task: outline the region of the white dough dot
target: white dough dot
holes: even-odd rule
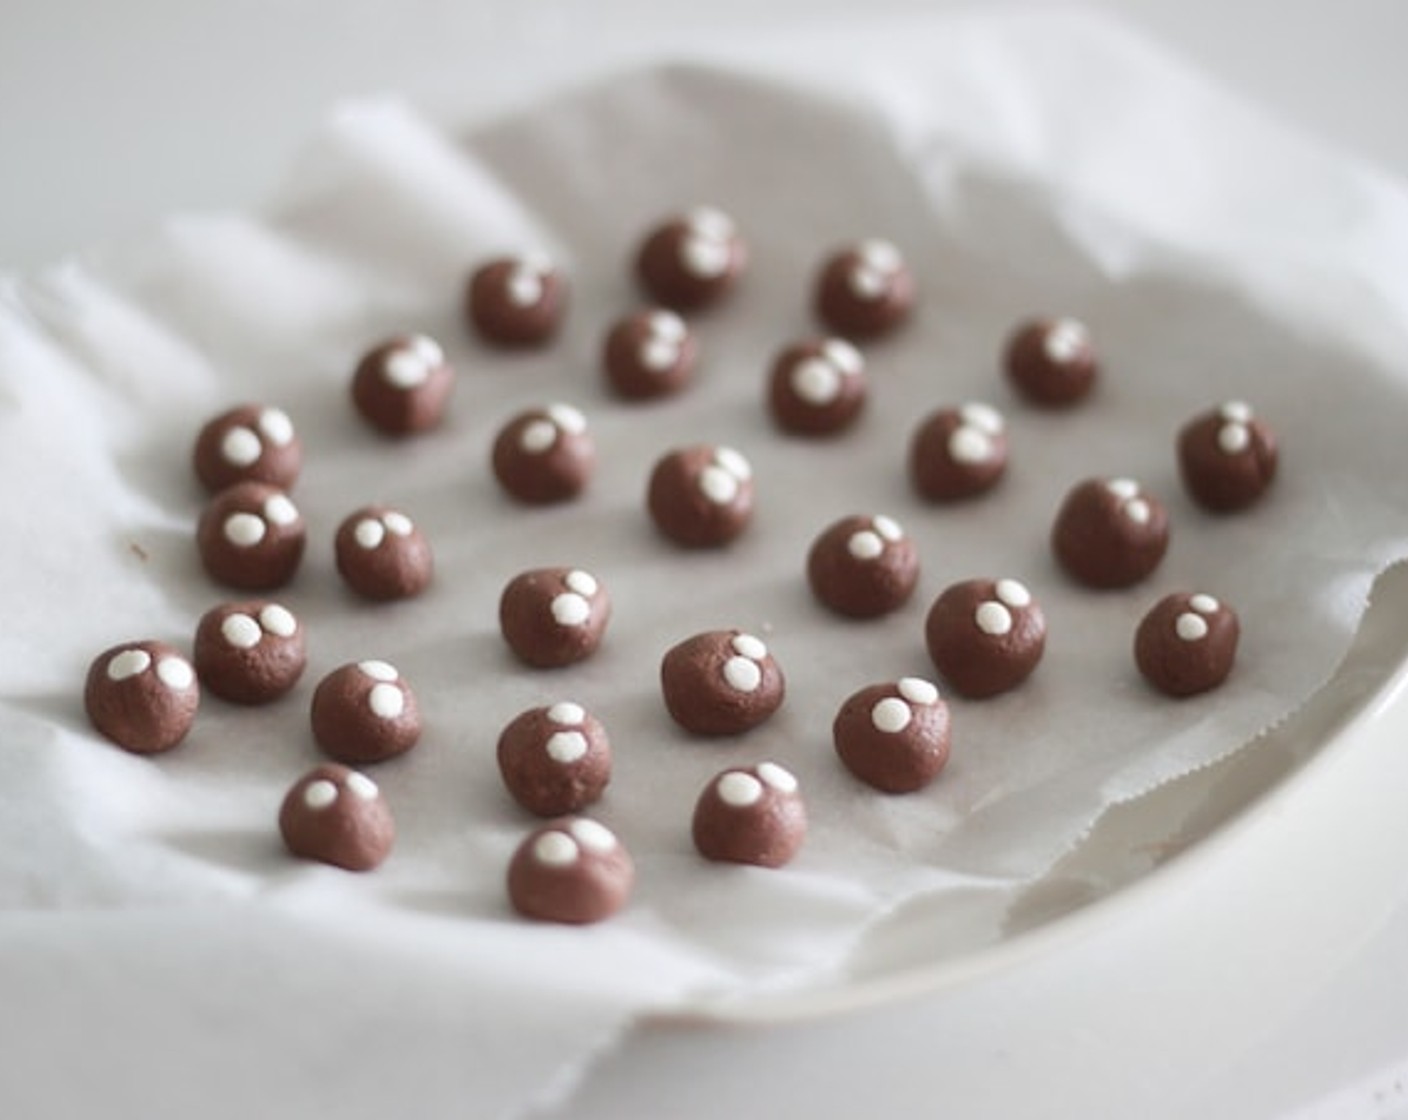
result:
[[[712,279],[723,275],[727,270],[731,255],[729,243],[690,233],[682,239],[679,246],[679,259],[686,272],[700,279]]]
[[[544,865],[554,867],[566,867],[576,862],[579,856],[579,845],[573,837],[562,831],[552,830],[542,834],[534,841],[532,849],[535,860]]]
[[[995,436],[1005,431],[1005,422],[1000,412],[992,406],[982,402],[968,402],[958,410],[964,425],[977,429],[991,436]]]
[[[174,691],[183,691],[191,687],[195,681],[195,674],[191,665],[181,657],[168,656],[159,660],[156,667],[156,675],[162,683]]]
[[[570,434],[581,434],[585,432],[588,425],[584,413],[573,405],[562,403],[555,403],[548,406],[546,410],[547,415],[559,429]]]
[[[1147,501],[1137,498],[1125,503],[1122,508],[1125,515],[1133,522],[1143,525],[1149,522],[1152,516],[1152,511]]]
[[[731,217],[719,209],[709,206],[695,206],[685,215],[685,223],[693,233],[701,237],[717,241],[726,241],[735,234],[735,225]]]
[[[290,637],[297,631],[297,622],[294,616],[288,609],[277,603],[272,603],[265,606],[260,612],[259,621],[262,628],[266,631],[276,636],[286,638]]]
[[[554,597],[550,604],[550,610],[554,620],[559,626],[572,627],[584,625],[591,617],[591,606],[587,599],[574,592],[564,592]]]
[[[398,679],[399,674],[397,669],[385,660],[370,659],[358,662],[358,669],[365,675],[377,681],[392,682]]]
[[[558,427],[550,419],[536,418],[524,425],[519,437],[519,444],[522,450],[530,454],[538,455],[549,451],[557,441],[559,433]]]
[[[347,775],[345,782],[347,789],[355,796],[362,800],[369,801],[375,799],[380,790],[374,781],[362,773],[354,771]]]
[[[407,516],[397,511],[388,511],[382,515],[381,521],[387,531],[401,537],[408,537],[414,530],[414,525]]]
[[[368,705],[373,714],[384,720],[391,720],[401,717],[405,708],[405,694],[396,684],[381,682],[374,685],[369,692],[367,698]]]
[[[556,732],[549,736],[545,743],[545,751],[552,760],[565,765],[575,762],[584,757],[588,749],[588,740],[582,733],[574,730]]]
[[[683,342],[687,335],[687,326],[683,318],[674,312],[666,309],[658,309],[649,313],[648,328],[651,334],[659,339],[677,344]]]
[[[1219,410],[1219,414],[1223,420],[1234,423],[1247,424],[1253,419],[1253,411],[1250,405],[1243,401],[1235,400],[1224,403]]]
[[[641,340],[637,352],[639,362],[645,369],[658,373],[667,372],[675,366],[680,356],[680,343],[672,339],[658,336],[648,336]]]
[[[1016,579],[1004,578],[995,582],[995,594],[998,600],[1010,607],[1019,609],[1029,606],[1032,600],[1031,593],[1025,585]]]
[[[902,699],[895,697],[886,697],[875,703],[871,710],[871,722],[876,729],[885,733],[898,733],[908,726],[912,718],[912,712],[908,704]]]
[[[724,679],[731,688],[738,692],[749,693],[756,691],[762,683],[762,671],[757,661],[741,656],[733,656],[723,663],[722,672]]]
[[[885,515],[878,515],[872,518],[872,525],[876,532],[884,539],[892,543],[900,541],[904,536],[904,531],[901,525],[894,519]]]
[[[765,643],[753,635],[746,633],[740,633],[733,636],[730,643],[732,649],[741,656],[760,661],[767,657],[768,651]]]
[[[868,266],[862,262],[858,262],[848,275],[848,285],[854,295],[865,301],[873,301],[882,298],[889,289],[889,279],[888,275]]]
[[[564,579],[565,586],[572,591],[585,597],[595,596],[599,589],[598,581],[588,572],[579,569],[575,569],[568,572]]]
[[[715,449],[713,462],[726,471],[739,481],[745,481],[751,478],[753,473],[751,465],[743,455],[732,447],[720,446]]]
[[[975,623],[982,632],[991,636],[1003,636],[1011,631],[1013,623],[1012,615],[1006,606],[994,600],[988,600],[981,603],[976,609],[974,617]]]
[[[275,446],[282,447],[290,444],[294,437],[294,426],[288,414],[281,409],[270,407],[262,410],[257,421],[258,427],[265,439]]]
[[[1220,450],[1224,453],[1230,455],[1239,454],[1247,450],[1251,443],[1251,435],[1250,430],[1245,424],[1237,422],[1230,422],[1222,425],[1217,434],[1217,443]]]
[[[852,533],[847,542],[847,549],[850,555],[856,559],[864,561],[876,559],[882,555],[885,547],[884,542],[878,533],[867,529]]]
[[[383,543],[386,534],[385,529],[381,521],[370,518],[366,518],[359,521],[354,528],[353,536],[358,546],[365,550],[373,550],[377,548]]]
[[[722,467],[711,463],[701,471],[698,478],[699,489],[711,503],[722,506],[732,503],[739,495],[740,483],[737,477]]]
[[[791,793],[796,791],[798,787],[798,781],[792,773],[780,765],[769,761],[765,761],[757,765],[756,771],[760,779],[768,786],[785,793]]]
[[[789,382],[796,396],[814,406],[820,407],[834,402],[841,394],[843,374],[831,362],[816,358],[806,358],[793,367],[789,376]]]
[[[267,499],[264,505],[264,516],[271,524],[282,527],[286,527],[295,523],[299,518],[299,512],[293,502],[285,494],[274,494]]]
[[[863,369],[864,361],[860,351],[848,341],[840,338],[830,338],[822,343],[821,349],[826,359],[844,375],[853,376],[860,374]]]
[[[263,448],[258,435],[248,427],[237,426],[229,429],[225,434],[221,442],[221,453],[226,462],[237,467],[248,467],[260,458]]]
[[[120,652],[110,659],[106,668],[106,674],[110,680],[119,681],[145,672],[151,663],[151,656],[147,651],[140,649],[128,649]]]
[[[509,272],[504,282],[505,295],[509,303],[520,308],[528,308],[537,305],[544,295],[544,286],[542,278],[533,266],[525,262],[518,262]]]
[[[408,391],[419,387],[428,380],[432,367],[419,350],[410,346],[399,346],[386,355],[383,364],[382,371],[384,380],[397,389]]]
[[[229,516],[225,521],[222,528],[225,539],[237,547],[246,548],[255,546],[262,541],[266,533],[266,526],[264,520],[254,513],[238,512]]]
[[[1187,642],[1197,641],[1206,637],[1209,631],[1208,623],[1201,615],[1191,612],[1182,612],[1175,620],[1175,632],[1178,638]]]
[[[858,246],[857,253],[868,267],[882,273],[894,273],[901,267],[902,257],[897,247],[890,241],[873,237],[863,242]]]
[[[313,810],[322,810],[328,808],[336,802],[338,795],[337,787],[331,780],[320,778],[311,782],[304,788],[302,798],[306,807]]]
[[[556,702],[546,711],[546,717],[550,722],[563,726],[579,726],[585,721],[586,715],[585,709],[579,704],[568,701]]]
[[[228,644],[237,649],[246,650],[254,648],[262,639],[263,629],[255,619],[246,614],[237,612],[227,616],[221,623],[221,633]]]
[[[407,346],[417,354],[426,365],[433,368],[444,364],[446,359],[443,349],[435,339],[425,334],[414,334],[407,341]]]
[[[726,804],[735,808],[745,808],[755,804],[761,799],[764,791],[762,782],[751,774],[741,771],[728,771],[717,780],[716,788],[720,799]]]
[[[899,680],[896,687],[901,696],[911,703],[926,706],[935,704],[939,699],[939,689],[932,683],[922,678],[906,677]]]
[[[962,424],[950,433],[946,446],[949,458],[957,463],[970,465],[985,463],[994,457],[995,449],[992,437],[978,428]]]
[[[567,825],[572,835],[585,849],[600,854],[608,853],[615,849],[618,843],[614,834],[605,826],[594,820],[586,818],[577,818]]]
[[[1211,614],[1217,612],[1220,606],[1219,601],[1214,597],[1205,593],[1198,593],[1191,596],[1188,604],[1191,609],[1201,614]]]
[[[1053,323],[1048,330],[1043,341],[1043,350],[1048,360],[1054,363],[1063,364],[1073,361],[1082,355],[1089,347],[1089,332],[1083,323],[1071,318],[1062,318]]]
[[[1105,486],[1108,492],[1120,499],[1127,501],[1137,496],[1139,492],[1139,485],[1136,481],[1126,478],[1116,478],[1106,482]]]

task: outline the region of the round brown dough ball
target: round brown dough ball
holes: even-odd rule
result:
[[[843,517],[823,531],[812,544],[807,559],[807,579],[817,600],[839,614],[853,618],[874,618],[896,610],[909,600],[920,574],[917,548],[898,522],[888,516],[853,516]]]
[[[654,524],[664,536],[687,548],[711,548],[726,545],[744,532],[751,522],[754,508],[753,470],[747,459],[732,447],[697,444],[668,453],[655,463],[647,489],[647,508]]]
[[[317,743],[326,754],[337,761],[355,765],[374,763],[405,753],[417,744],[423,729],[417,700],[409,685],[393,666],[382,660],[365,660],[344,665],[324,677],[314,692],[310,713],[312,730]]]
[[[527,348],[545,345],[556,333],[565,315],[568,291],[566,279],[550,260],[537,254],[493,259],[474,270],[466,289],[465,308],[468,318],[482,340],[491,345],[506,348]]]
[[[537,668],[559,668],[582,660],[595,653],[605,633],[611,614],[611,600],[606,590],[594,576],[581,569],[558,567],[528,570],[514,577],[505,587],[500,597],[499,614],[501,633],[513,653],[527,665]]]
[[[1181,478],[1189,495],[1204,508],[1219,513],[1239,511],[1256,503],[1268,489],[1276,475],[1278,456],[1276,439],[1268,426],[1254,415],[1250,406],[1241,401],[1232,401],[1192,419],[1180,431],[1177,441],[1177,454]]]
[[[84,687],[84,708],[94,728],[111,741],[134,754],[154,754],[175,748],[186,736],[193,723],[199,703],[200,690],[192,665],[173,647],[157,640],[127,642],[105,650],[90,665]]]
[[[503,729],[497,743],[497,762],[506,788],[519,805],[538,816],[551,817],[575,812],[600,799],[611,777],[612,757],[608,736],[602,724],[578,704],[564,701],[522,712]]]
[[[422,530],[402,512],[383,505],[372,505],[358,509],[342,521],[335,536],[334,546],[336,567],[347,586],[365,599],[388,601],[414,597],[426,589],[433,579],[434,563],[430,545]]]
[[[1224,682],[1233,667],[1240,635],[1239,618],[1234,610],[1207,593],[1175,593],[1164,597],[1144,616],[1136,632],[1134,655],[1138,670],[1152,686],[1170,696],[1187,697],[1216,688]]]
[[[616,322],[607,334],[602,353],[602,367],[608,383],[620,397],[630,400],[647,400],[674,394],[685,388],[693,378],[699,355],[699,341],[683,319],[673,311],[662,308],[651,308],[634,313]]]
[[[221,698],[237,703],[255,705],[269,702],[286,694],[302,676],[307,660],[305,630],[293,613],[281,604],[266,599],[224,603],[207,611],[199,621],[194,642],[194,666],[203,685]]]
[[[284,490],[291,489],[299,477],[302,463],[302,444],[287,413],[278,408],[255,404],[246,404],[221,413],[203,426],[196,440],[192,458],[194,470],[203,486],[213,494],[239,482],[250,481],[262,482]]]
[[[934,664],[952,688],[967,698],[986,698],[1009,690],[1024,682],[1039,663],[1045,648],[1046,624],[1042,610],[1025,585],[1012,578],[994,580],[984,578],[959,582],[944,590],[933,604],[925,622],[926,645]]]
[[[1126,478],[1085,480],[1073,488],[1065,498],[1054,523],[1051,540],[1054,553],[1069,575],[1084,585],[1097,589],[1125,588],[1146,579],[1160,564],[1169,544],[1169,519],[1163,503],[1133,480]]]
[[[910,445],[909,474],[915,491],[931,502],[953,502],[977,496],[993,488],[1005,473],[1009,454],[1005,419],[994,407],[978,402],[971,402],[956,408],[942,408],[929,415],[916,430]]]
[[[714,207],[700,206],[665,221],[646,236],[637,253],[635,264],[636,276],[642,288],[649,297],[663,306],[679,311],[699,310],[718,302],[736,286],[747,264],[747,247],[732,218]]]
[[[263,483],[243,482],[223,490],[208,503],[197,525],[197,549],[206,572],[219,583],[244,590],[266,590],[283,586],[293,577],[302,559],[306,541],[306,527],[300,511],[283,491]]]
[[[634,881],[634,865],[626,849],[609,829],[593,819],[569,816],[534,830],[522,841],[510,861],[507,873],[507,891],[512,906],[527,918],[571,924],[585,924],[600,921],[619,911],[629,898]]]
[[[292,786],[284,798],[279,815],[279,828],[288,851],[296,856],[353,871],[367,871],[379,866],[389,854],[395,840],[395,825],[390,809],[375,782],[361,773],[336,764],[323,764],[309,771]]]
[[[774,422],[782,431],[805,436],[827,436],[841,432],[852,426],[863,410],[868,395],[864,358],[857,348],[843,338],[828,338],[794,344],[781,351],[774,360],[768,384],[768,404]]]
[[[1054,319],[1033,319],[1020,324],[1009,337],[1004,353],[1004,367],[1009,380],[1026,399],[1039,406],[1057,408],[1074,405],[1088,395],[1098,375],[1098,363],[1089,332],[1084,324],[1073,318],[1063,317]]]
[[[584,415],[572,405],[559,403],[520,412],[499,430],[492,449],[492,469],[502,488],[512,497],[527,504],[551,504],[575,499],[587,486],[595,469],[596,449]]]
[[[852,694],[842,705],[833,723],[833,744],[840,759],[855,776],[884,793],[904,793],[919,790],[934,780],[948,761],[951,740],[950,713],[937,688],[929,681],[909,676],[893,683],[872,684]]]
[[[866,339],[879,337],[894,331],[906,321],[915,303],[915,283],[913,275],[900,252],[891,242],[880,239],[868,239],[840,250],[827,259],[821,267],[814,285],[813,308],[818,319],[833,332],[848,339]]]
[[[781,670],[765,644],[755,636],[734,629],[700,633],[672,647],[661,661],[662,692],[666,708],[677,724],[692,734],[704,736],[736,735],[763,723],[780,707],[785,695],[785,680]]]
[[[354,405],[365,421],[386,436],[401,437],[423,433],[440,425],[446,414],[454,386],[454,373],[439,342],[421,333],[392,337],[372,348],[359,361],[352,378],[351,394]]]
[[[797,780],[789,771],[774,762],[762,762],[756,766],[731,768],[715,776],[704,789],[697,801],[692,822],[692,836],[697,851],[709,860],[776,868],[791,862],[805,839],[808,818]]]

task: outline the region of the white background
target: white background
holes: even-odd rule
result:
[[[1221,841],[1216,860],[1193,861],[1138,889],[1137,901],[1084,926],[1080,936],[957,986],[834,1019],[762,1029],[662,1026],[641,1030],[591,1078],[565,1116],[863,1115],[1052,1116],[1408,1116],[1408,853],[1392,790],[1408,789],[1408,706],[1399,701],[1301,774],[1247,825]],[[0,18],[0,271],[26,270],[98,242],[133,235],[169,211],[253,206],[272,188],[297,145],[341,98],[395,91],[426,107],[497,106],[631,58],[796,21],[856,19],[856,3],[714,0],[708,4],[394,0],[237,0],[217,6],[167,0],[99,4],[7,0]],[[1305,1],[1130,0],[1102,5],[1256,102],[1408,181],[1408,129],[1403,128],[1408,5],[1392,0]],[[866,18],[958,4],[865,0]],[[1363,870],[1348,883],[1337,871],[1346,852]]]

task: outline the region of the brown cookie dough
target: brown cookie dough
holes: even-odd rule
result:
[[[302,446],[289,416],[282,409],[256,404],[247,404],[225,411],[205,424],[198,435],[192,457],[194,470],[202,485],[213,494],[239,482],[250,481],[262,482],[284,490],[291,489],[299,477],[302,463]]]
[[[1139,671],[1153,687],[1171,696],[1180,697],[1190,696],[1215,688],[1223,683],[1233,667],[1240,635],[1239,620],[1234,610],[1207,593],[1174,593],[1163,598],[1145,615],[1136,632],[1133,654]]]
[[[501,428],[493,445],[491,463],[494,474],[503,489],[512,497],[527,504],[550,504],[574,499],[587,487],[596,466],[596,448],[584,415],[572,405],[559,403],[520,412]]]
[[[633,313],[615,323],[607,334],[602,351],[602,369],[609,384],[620,397],[631,400],[647,400],[674,394],[685,388],[693,378],[699,355],[699,341],[683,319],[673,311],[662,308],[652,308]]]
[[[390,809],[375,782],[358,772],[336,764],[323,764],[309,771],[290,788],[282,803],[279,815],[279,828],[288,851],[295,856],[354,871],[372,870],[383,862],[394,844],[395,828]]]
[[[942,408],[930,414],[916,429],[910,445],[909,474],[915,491],[931,502],[952,502],[982,494],[996,485],[1005,472],[1008,459],[1008,445],[1005,420],[999,411],[987,404],[972,402],[960,406]]]
[[[674,646],[665,654],[661,666],[661,683],[665,706],[674,720],[689,733],[704,736],[723,736],[739,734],[764,722],[779,708],[785,696],[785,680],[780,668],[762,640],[736,629],[700,633]]]
[[[135,754],[152,754],[170,750],[183,740],[193,724],[199,702],[200,689],[192,666],[175,648],[157,640],[127,642],[107,649],[92,661],[85,680],[84,707],[93,727],[112,742]]]
[[[357,510],[344,519],[337,531],[334,543],[336,567],[344,581],[354,592],[367,599],[385,601],[414,597],[422,592],[433,580],[434,564],[431,548],[423,532],[405,514],[384,505],[370,505]]]
[[[783,349],[774,360],[768,383],[768,404],[773,421],[782,431],[805,436],[826,436],[844,431],[854,423],[864,408],[867,396],[867,384],[864,359],[857,348],[843,338],[827,338],[798,343]]]
[[[714,207],[701,206],[667,220],[649,233],[638,250],[635,262],[636,277],[646,294],[661,305],[679,311],[697,310],[718,302],[737,284],[747,264],[747,247],[732,218]]]
[[[509,899],[514,909],[524,916],[540,920],[572,924],[599,922],[620,910],[628,900],[634,881],[634,865],[626,849],[608,828],[589,818],[568,816],[532,831],[520,844],[509,863],[506,882]]]
[[[835,333],[850,339],[865,339],[878,337],[896,330],[908,317],[915,301],[915,283],[913,275],[897,247],[887,240],[868,239],[834,253],[822,265],[814,285],[813,308],[818,319]]]
[[[887,516],[855,516],[843,517],[823,531],[812,544],[807,559],[807,577],[813,593],[821,603],[838,613],[851,618],[873,618],[896,610],[909,600],[919,576],[919,559],[915,545],[897,521]]]
[[[908,677],[893,683],[873,684],[852,694],[842,705],[833,723],[833,744],[840,759],[854,775],[880,791],[890,793],[912,792],[930,784],[948,762],[951,738],[949,709],[934,684],[920,678]]]
[[[1017,687],[1033,672],[1043,655],[1047,628],[1043,612],[1025,585],[1011,578],[966,580],[946,588],[934,602],[926,619],[925,634],[927,647],[935,666],[954,690],[969,698],[986,698]]]
[[[695,445],[668,453],[655,463],[647,489],[647,509],[658,530],[676,543],[689,548],[707,548],[723,546],[738,537],[751,523],[754,506],[753,468],[742,454],[727,446]]]
[[[1250,406],[1241,401],[1231,401],[1193,418],[1181,430],[1177,439],[1177,454],[1181,478],[1189,495],[1204,508],[1214,512],[1232,512],[1246,508],[1258,501],[1274,480],[1278,459],[1277,443],[1269,427],[1254,415]]]
[[[697,851],[707,859],[775,868],[785,865],[795,856],[805,838],[807,827],[806,809],[795,776],[777,763],[763,762],[755,766],[726,769],[711,780],[697,800],[692,823],[692,836]]]
[[[198,552],[206,572],[219,583],[244,590],[265,590],[283,586],[294,576],[303,556],[307,529],[299,510],[283,491],[263,483],[243,482],[223,490],[208,503],[199,520],[196,537]]]
[[[194,666],[203,685],[221,698],[241,704],[264,704],[284,695],[299,681],[307,660],[304,628],[290,610],[278,603],[263,599],[220,604],[206,612],[198,622],[194,643]]]
[[[1163,503],[1130,478],[1089,479],[1076,485],[1066,496],[1054,522],[1051,538],[1054,554],[1070,576],[1090,588],[1113,589],[1130,586],[1148,577],[1159,565],[1168,547],[1170,523]]]
[[[390,338],[375,346],[362,357],[354,372],[351,384],[351,396],[358,413],[373,427],[387,436],[403,437],[428,431],[438,426],[446,414],[454,386],[454,373],[439,343],[425,334],[413,334]]]
[[[498,347],[534,347],[546,344],[555,335],[566,312],[568,285],[561,271],[543,256],[532,254],[524,256],[504,257],[487,262],[474,271],[466,288],[465,309],[468,318],[482,340]]]
[[[594,576],[581,569],[559,567],[528,570],[514,577],[505,587],[499,601],[500,630],[508,646],[523,663],[538,668],[559,668],[590,657],[601,643],[610,618],[612,602],[606,590]]]
[[[1089,332],[1084,324],[1073,318],[1064,317],[1053,319],[1034,319],[1022,323],[1010,334],[1003,356],[1004,369],[1009,379],[1021,394],[1034,404],[1046,407],[1066,407],[1076,404],[1090,392],[1098,373],[1098,363]]]
[[[549,817],[575,812],[600,799],[611,776],[612,756],[608,736],[602,724],[578,704],[566,701],[522,712],[504,728],[497,742],[497,763],[506,788],[519,805],[538,816]]]
[[[358,765],[382,761],[410,750],[421,737],[422,723],[416,698],[409,685],[393,666],[381,660],[365,660],[344,665],[323,678],[315,690],[310,711],[312,731],[317,742],[325,754],[338,761]]]

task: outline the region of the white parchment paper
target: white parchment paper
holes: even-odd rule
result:
[[[999,938],[1005,909],[1113,805],[1229,754],[1313,695],[1349,644],[1374,573],[1408,552],[1408,383],[1404,379],[1408,198],[1373,175],[1298,140],[1125,36],[1081,17],[1035,17],[886,25],[852,36],[757,43],[744,55],[622,74],[497,122],[431,123],[397,103],[354,104],[335,114],[271,205],[256,214],[174,218],[139,242],[6,283],[0,293],[0,414],[12,535],[4,554],[0,798],[0,958],[11,1060],[0,1075],[8,1115],[101,1101],[108,1115],[378,1116],[416,1100],[419,1114],[512,1115],[555,1094],[636,1014],[693,998],[803,984],[842,965],[867,928],[922,897],[937,960]],[[281,596],[311,629],[308,679],[283,703],[251,712],[207,698],[188,743],[157,760],[125,755],[88,729],[79,698],[88,659],[117,640],[157,636],[187,647],[199,614],[228,594],[201,575],[191,538],[201,499],[186,462],[199,423],[244,399],[282,404],[297,421],[309,462],[295,495],[311,527],[305,567]],[[832,756],[828,727],[839,701],[863,683],[931,672],[921,643],[924,610],[947,583],[978,574],[1021,577],[1044,603],[1052,632],[1044,665],[1020,692],[985,703],[955,701],[951,766],[922,794],[887,799],[854,782]],[[598,813],[632,848],[640,878],[629,910],[591,930],[532,925],[511,915],[501,887],[506,858],[531,823],[500,788],[492,752],[499,728],[522,708],[559,699],[584,702],[610,729],[618,768]],[[394,661],[419,693],[428,731],[414,753],[374,770],[400,825],[393,858],[366,877],[290,860],[273,825],[283,790],[318,758],[305,722],[308,696],[324,671],[364,656]],[[815,329],[805,312],[811,270],[833,245],[868,234],[894,239],[917,269],[922,306],[904,335],[869,349],[872,403],[858,429],[832,442],[800,442],[775,433],[761,408],[765,368],[778,347]],[[755,263],[735,301],[697,321],[706,354],[697,385],[678,399],[642,407],[610,398],[596,365],[602,331],[638,301],[625,262],[648,224],[695,201],[725,207],[747,231]],[[736,742],[690,742],[666,718],[655,685],[660,653],[691,632],[733,625],[764,635],[789,675],[788,703],[775,720]],[[1154,579],[1131,591],[1096,594],[1069,585],[1045,549],[1051,516],[1068,486],[1088,475],[1136,476],[1170,505],[1174,544]],[[696,793],[717,769],[767,757],[799,775],[814,823],[802,856],[784,871],[711,866],[693,855],[687,827]],[[758,523],[726,553],[682,555],[652,533],[641,504],[648,466],[668,447],[702,438],[739,446],[757,469]],[[924,580],[910,607],[878,623],[842,623],[811,602],[801,572],[810,539],[849,512],[889,512],[919,541]],[[617,613],[599,656],[564,672],[528,672],[510,659],[495,631],[498,591],[521,568],[564,562],[588,568],[612,589]],[[1187,416],[1233,396],[1251,401],[1281,436],[1284,469],[1268,502],[1234,519],[1203,515],[1178,490],[1172,435]],[[1245,632],[1238,670],[1217,695],[1172,704],[1142,686],[1128,652],[1139,616],[1172,589],[1206,589],[1238,607]],[[554,347],[533,355],[495,355],[469,337],[456,307],[467,269],[491,252],[542,248],[572,274],[571,321]],[[600,445],[601,468],[587,497],[563,509],[522,510],[497,493],[486,464],[495,428],[518,407],[560,399],[584,408]],[[411,445],[384,442],[360,426],[346,398],[355,358],[387,332],[432,332],[460,371],[449,423]],[[927,508],[907,491],[903,448],[919,415],[972,398],[1007,411],[1014,458],[1000,491],[959,509]],[[353,601],[332,572],[331,533],[344,514],[372,499],[399,505],[427,529],[440,579],[420,601],[375,608]],[[1066,311],[1089,322],[1105,362],[1099,393],[1069,414],[1036,413],[1011,395],[996,369],[1000,342],[1017,318]],[[53,1078],[76,1052],[80,1074]]]

